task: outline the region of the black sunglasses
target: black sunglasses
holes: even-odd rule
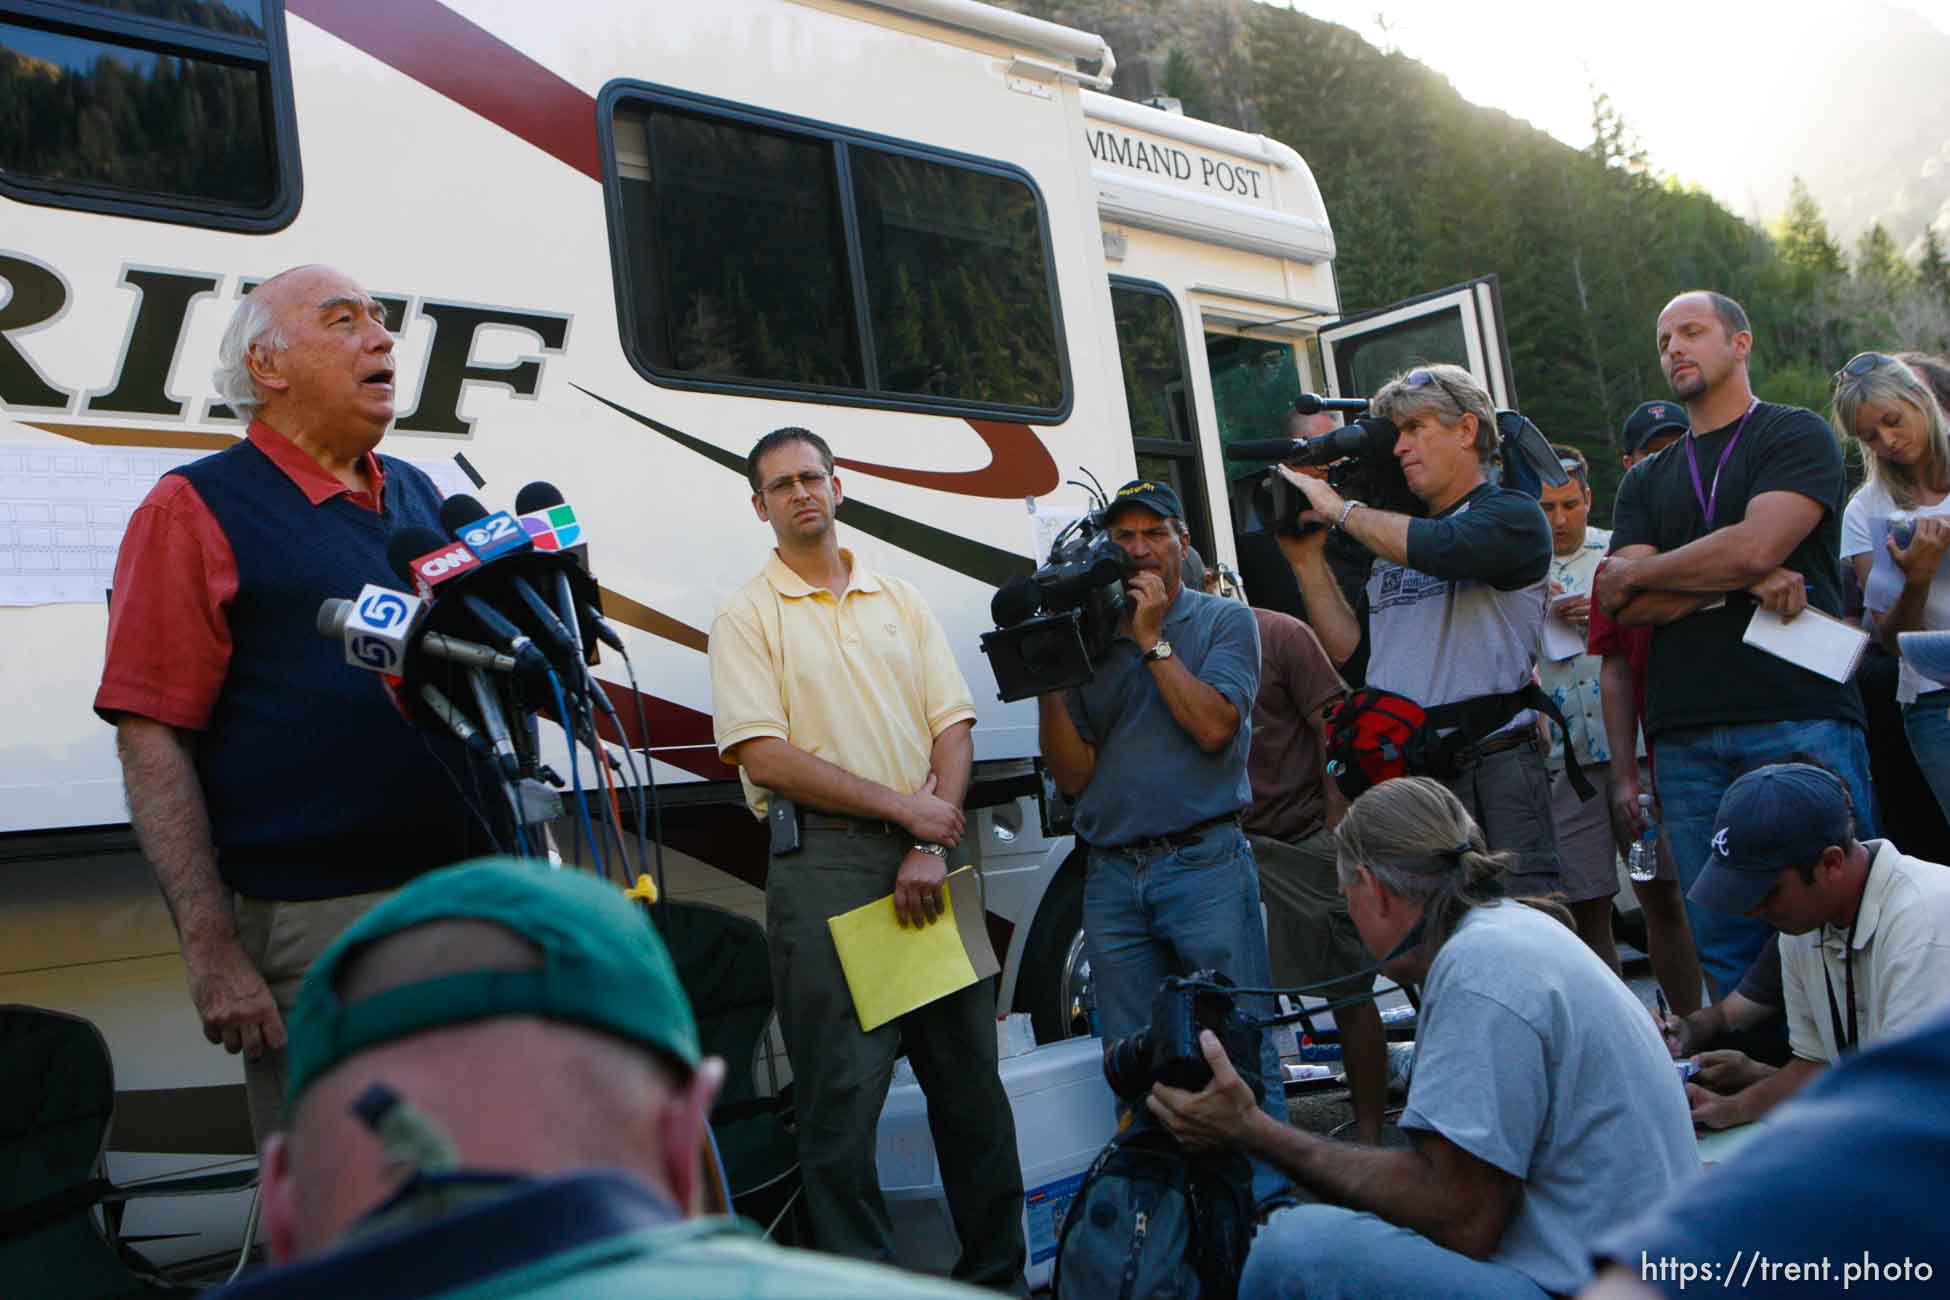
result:
[[[1843,383],[1864,377],[1872,371],[1884,365],[1898,365],[1902,364],[1898,359],[1885,353],[1871,351],[1859,353],[1852,358],[1839,370],[1833,375],[1833,381],[1838,387]]]

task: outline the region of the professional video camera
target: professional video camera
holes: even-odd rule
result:
[[[1166,977],[1155,997],[1149,1027],[1107,1046],[1103,1065],[1106,1081],[1116,1094],[1133,1103],[1148,1093],[1154,1081],[1193,1092],[1202,1090],[1213,1078],[1199,1041],[1201,1030],[1211,1029],[1258,1099],[1265,1094],[1260,1068],[1262,1024],[1239,1013],[1233,982],[1217,971],[1203,970],[1186,977]]]
[[[995,672],[1000,700],[1007,702],[1083,684],[1091,679],[1096,665],[1115,638],[1125,610],[1124,584],[1132,570],[1127,554],[1111,539],[1101,517],[1106,502],[1100,491],[1093,491],[1093,511],[1065,528],[1053,544],[1048,562],[1031,574],[1011,579],[992,597],[991,612],[998,629],[981,635],[980,646]]]
[[[1336,410],[1349,416],[1351,423],[1313,438],[1248,440],[1227,444],[1227,459],[1328,467],[1328,484],[1345,499],[1356,499],[1383,510],[1419,517],[1426,514],[1425,506],[1410,490],[1393,450],[1400,434],[1390,420],[1370,414],[1366,398],[1326,398],[1302,392],[1292,408],[1303,416]],[[1503,485],[1538,496],[1543,485],[1561,486],[1568,477],[1548,441],[1528,418],[1515,410],[1497,411],[1499,445],[1494,477]],[[1277,528],[1289,527],[1307,504],[1301,493],[1276,472],[1271,472],[1255,491],[1254,504],[1259,516]],[[1300,525],[1302,531],[1320,524]]]

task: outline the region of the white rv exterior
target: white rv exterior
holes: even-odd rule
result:
[[[762,908],[763,841],[710,743],[707,633],[718,602],[760,566],[770,538],[749,507],[742,457],[763,431],[806,424],[832,443],[846,487],[845,545],[920,586],[945,626],[978,702],[975,843],[987,872],[992,931],[1006,950],[1003,1001],[1066,1022],[1079,972],[1080,875],[1069,838],[1042,834],[1035,791],[1035,709],[998,703],[978,642],[1000,577],[1030,568],[1038,517],[1088,504],[1071,480],[1170,474],[1186,492],[1211,557],[1235,561],[1222,438],[1275,435],[1258,414],[1302,389],[1336,389],[1358,332],[1320,333],[1337,315],[1331,226],[1306,163],[1285,145],[1108,97],[1114,56],[1098,37],[961,0],[732,0],[540,5],[499,0],[263,0],[257,36],[214,35],[76,4],[0,5],[0,53],[67,76],[86,70],[85,32],[113,57],[206,50],[258,60],[271,192],[257,208],[38,174],[0,156],[0,911],[0,1000],[66,1009],[96,1020],[110,1039],[126,1110],[184,1117],[198,1138],[122,1126],[121,1177],[239,1156],[239,1063],[201,1040],[167,917],[129,833],[111,731],[89,708],[102,669],[106,577],[126,509],[175,458],[220,446],[239,432],[209,384],[218,335],[248,285],[296,263],[336,263],[395,306],[402,415],[384,446],[464,487],[462,456],[492,509],[546,478],[578,509],[609,616],[628,636],[648,705],[673,892],[754,913]],[[1048,340],[1041,354],[987,367],[930,349],[925,292],[963,276],[961,309],[995,296],[1015,332]],[[747,269],[737,291],[675,295],[671,283],[702,272],[676,194],[698,204],[771,204],[794,229],[831,229],[830,248],[743,219],[721,223],[710,256]],[[831,319],[778,318],[807,355],[766,369],[749,332],[710,326],[824,277],[835,287]],[[1468,286],[1381,323],[1413,330],[1450,311],[1489,371],[1500,361],[1492,288]],[[1176,342],[1134,366],[1119,333],[1166,321]],[[1013,224],[994,240],[968,216],[970,195]],[[874,250],[928,272],[893,286]],[[224,0],[209,7],[254,15],[260,0]],[[181,1258],[209,1245],[192,1238],[159,1249]],[[902,208],[899,187],[939,185]]]

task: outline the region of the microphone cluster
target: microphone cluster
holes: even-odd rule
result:
[[[493,772],[509,800],[518,848],[529,849],[525,827],[559,816],[562,779],[541,761],[539,719],[546,715],[561,727],[568,743],[576,806],[599,870],[603,861],[584,798],[578,742],[590,752],[606,801],[598,800],[623,845],[623,827],[612,778],[625,772],[597,735],[597,714],[608,717],[620,738],[625,732],[608,695],[590,671],[600,641],[623,653],[624,641],[601,617],[598,588],[585,566],[581,523],[554,485],[535,481],[519,491],[515,512],[490,511],[471,495],[446,498],[438,516],[447,536],[426,527],[402,527],[389,539],[388,559],[401,584],[399,590],[368,583],[356,597],[327,599],[316,616],[319,633],[342,642],[347,663],[379,675],[396,704],[410,721],[457,738]],[[633,754],[622,748],[633,793],[641,795]]]

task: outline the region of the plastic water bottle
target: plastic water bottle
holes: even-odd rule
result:
[[[1636,882],[1649,882],[1656,878],[1659,864],[1658,845],[1661,829],[1652,812],[1653,796],[1648,793],[1641,793],[1638,798],[1642,829],[1640,837],[1631,847],[1627,864],[1629,877]]]

